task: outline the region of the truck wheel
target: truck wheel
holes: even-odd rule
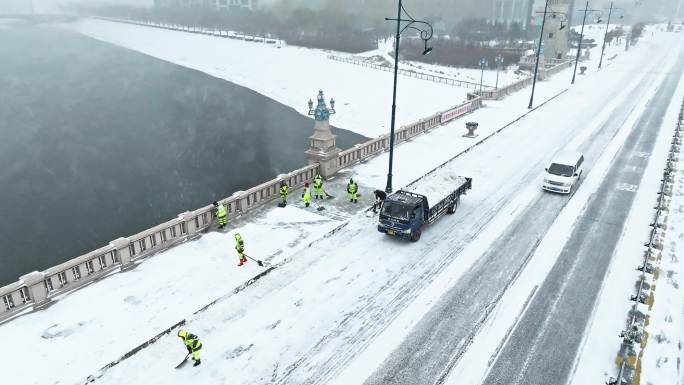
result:
[[[451,206],[450,206],[447,211],[447,213],[451,215],[452,213],[453,215],[456,211],[456,204],[455,204]]]
[[[420,230],[422,229],[419,229],[411,235],[411,240],[412,242],[416,242],[420,239],[422,231]]]

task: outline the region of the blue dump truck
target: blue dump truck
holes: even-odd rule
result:
[[[379,217],[378,230],[383,233],[416,242],[420,239],[423,227],[434,222],[446,213],[451,214],[455,213],[461,196],[472,187],[472,178],[448,176],[438,180],[430,175],[420,181],[419,185],[400,190],[388,196],[382,204]],[[438,201],[431,207],[429,201]]]

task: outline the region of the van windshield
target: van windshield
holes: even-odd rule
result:
[[[549,173],[555,175],[566,177],[572,177],[574,173],[574,170],[572,166],[564,165],[560,164],[552,163],[548,170]]]
[[[409,221],[409,214],[412,210],[407,206],[406,206],[389,201],[385,201],[384,205],[383,203],[381,214],[389,217],[403,221]]]

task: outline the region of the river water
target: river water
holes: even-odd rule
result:
[[[251,90],[141,54],[56,28],[20,25],[0,26],[0,286],[14,281],[22,274],[52,266],[102,246],[116,238],[133,234],[174,217],[181,212],[197,208],[305,165],[308,137],[313,131],[313,121],[295,111]],[[337,129],[338,147],[348,148],[367,139],[349,131]],[[302,104],[315,97],[317,90],[311,90],[311,95],[302,95]]]

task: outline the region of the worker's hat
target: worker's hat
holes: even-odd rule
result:
[[[187,331],[186,331],[182,329],[178,331],[177,335],[182,338],[186,337],[188,335]]]

